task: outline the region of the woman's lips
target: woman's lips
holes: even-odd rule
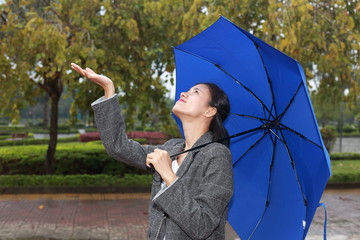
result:
[[[186,103],[185,100],[180,98],[178,101],[180,101]]]

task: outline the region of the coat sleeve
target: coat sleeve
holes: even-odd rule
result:
[[[206,239],[218,227],[223,215],[227,208],[233,193],[233,182],[231,158],[231,153],[226,147],[220,144],[215,144],[205,150],[198,153],[197,157],[201,158],[204,164],[203,169],[203,176],[192,176],[195,177],[201,177],[202,179],[196,189],[190,191],[184,184],[181,177],[175,183],[159,196],[153,200],[154,204],[158,205],[181,229],[194,239]]]
[[[128,138],[125,131],[125,123],[123,119],[118,101],[118,95],[113,97],[102,101],[97,101],[91,105],[94,111],[94,112],[97,129],[99,130],[102,142],[108,154],[115,159],[142,169],[148,169],[145,163],[146,159],[146,155],[151,152],[157,147],[153,146],[144,146],[139,143]]]

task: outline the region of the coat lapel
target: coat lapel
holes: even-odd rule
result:
[[[180,166],[176,174],[180,179],[187,171],[193,161],[194,156],[195,157],[196,153],[200,151],[202,149],[196,149],[196,150],[188,152],[188,153],[183,162]],[[208,132],[204,134],[194,143],[193,148],[209,142],[213,141],[213,136],[212,132]],[[178,153],[182,151],[185,145],[185,141],[184,141],[180,144],[174,145],[169,152],[170,156]],[[156,189],[156,192],[160,190],[161,186],[161,182],[162,180],[160,176],[156,171],[153,176],[154,179],[153,184]],[[175,157],[172,161],[176,161]]]
[[[183,162],[180,166],[176,174],[180,179],[187,171],[193,161],[194,158],[197,153],[198,152],[202,149],[201,148],[188,152],[188,153]],[[204,134],[195,142],[195,144],[191,147],[193,148],[209,142],[213,141],[213,136],[212,132],[208,132]],[[180,148],[180,151],[172,153],[170,154],[175,154],[180,152],[181,150]]]

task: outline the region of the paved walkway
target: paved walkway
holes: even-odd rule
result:
[[[360,153],[360,148],[359,150],[360,142],[360,137],[343,137],[342,140],[341,148],[342,152],[353,152]],[[334,145],[333,150],[330,152],[340,152],[340,140],[341,139],[337,138]]]
[[[34,195],[29,194],[25,195],[0,195],[0,239],[20,239],[24,240],[33,239],[42,239],[63,240],[67,239],[80,240],[86,239],[97,240],[107,239],[118,240],[145,240],[147,227],[149,194],[38,194]],[[355,190],[326,190],[322,200],[328,205],[328,240],[360,240],[360,189]],[[323,210],[319,209],[316,214],[311,228],[308,235],[307,240],[321,240],[323,232]],[[239,239],[228,224],[226,231],[226,240]]]

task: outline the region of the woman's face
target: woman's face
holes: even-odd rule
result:
[[[199,84],[194,86],[186,92],[182,92],[179,99],[174,106],[172,110],[175,115],[181,119],[182,116],[185,116],[193,118],[206,117],[211,117],[216,113],[216,109],[208,105],[211,99],[210,91],[207,85],[203,84]]]

